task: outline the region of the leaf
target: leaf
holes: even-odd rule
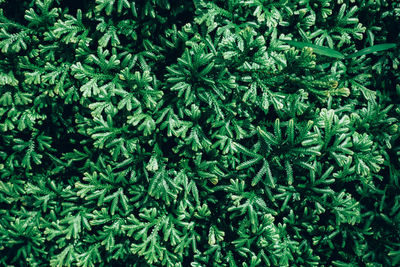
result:
[[[290,185],[292,185],[293,181],[293,170],[291,165],[289,161],[287,159],[285,162],[285,167],[287,175],[288,183]]]
[[[305,47],[309,47],[312,48],[314,53],[318,54],[334,58],[342,59],[346,57],[341,53],[337,51],[330,48],[313,44],[310,43],[300,42],[289,40],[279,39],[279,40],[287,43],[293,46],[301,49]]]
[[[101,261],[101,257],[98,250],[99,246],[99,244],[95,244],[97,245],[93,245],[88,249],[90,250],[85,251],[77,256],[77,266],[89,267],[90,266],[95,266],[94,264],[99,262]]]
[[[271,188],[275,188],[276,184],[275,186],[275,181],[272,175],[272,174],[268,161],[264,160],[266,167],[267,173],[266,171],[266,176],[268,180],[268,182]]]
[[[80,90],[83,92],[83,96],[86,97],[91,97],[93,91],[93,95],[96,95],[100,93],[100,91],[97,85],[97,80],[94,78],[88,82],[82,86],[81,86]]]
[[[216,241],[214,230],[214,228],[212,227],[210,227],[208,237],[209,241],[208,242],[209,245],[215,245]]]
[[[357,57],[369,54],[371,53],[378,52],[394,48],[396,47],[396,44],[394,43],[385,43],[387,44],[382,44],[376,45],[369,47],[363,49],[350,55],[346,56],[346,59],[349,58]]]
[[[265,142],[266,143],[269,145],[278,146],[280,144],[276,137],[271,134],[271,133],[263,131],[259,126],[257,126],[257,130],[258,132]]]
[[[276,142],[280,143],[281,142],[281,138],[282,136],[280,126],[280,122],[279,118],[277,118],[274,123],[274,133],[276,137]]]
[[[66,239],[70,239],[72,237],[77,240],[81,231],[81,219],[82,219],[80,214],[78,214],[74,217],[72,217],[68,218],[69,227],[67,229]]]
[[[173,181],[169,176],[169,175],[165,169],[165,167],[163,167],[163,168],[156,172],[154,176],[151,178],[148,191],[148,194],[156,199],[160,199],[164,200],[167,205],[170,205],[171,201],[172,200],[176,199],[178,193],[182,188]]]
[[[211,71],[214,66],[214,62],[210,62],[199,74],[200,77],[202,77],[206,75]]]
[[[267,160],[262,161],[264,162],[262,168],[261,168],[253,179],[251,183],[252,186],[254,186],[260,181],[264,174],[265,174],[269,171],[270,173],[269,167],[266,161]]]
[[[251,157],[256,158],[260,157],[260,155],[249,150],[245,147],[242,145],[238,143],[235,143],[234,141],[233,145],[236,151],[240,152],[246,155]]]
[[[295,134],[294,120],[292,119],[290,119],[288,123],[287,132],[287,133],[289,144],[293,145],[294,144]]]
[[[146,136],[150,135],[155,129],[156,128],[154,120],[149,116],[146,116],[145,120],[143,122],[138,128],[139,131],[143,131],[143,135]]]
[[[365,99],[367,99],[369,101],[373,100],[372,101],[376,99],[376,92],[371,90],[367,88],[361,84],[356,82],[357,81],[353,81],[352,84],[354,89],[359,89],[363,95]]]
[[[70,245],[64,249],[60,254],[54,256],[50,261],[50,266],[71,266],[71,264],[73,261],[75,257],[75,253],[73,245]]]
[[[257,163],[261,160],[261,157],[257,157],[242,163],[236,167],[236,170],[240,170],[248,168],[251,166],[255,165]]]

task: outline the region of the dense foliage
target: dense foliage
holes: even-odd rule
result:
[[[400,263],[400,160],[399,129],[400,107],[400,2],[387,0],[192,0],[104,0],[88,1],[39,0],[25,1],[0,0],[0,266],[353,266],[394,266]]]

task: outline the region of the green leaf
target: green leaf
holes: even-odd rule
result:
[[[266,173],[269,179],[270,180],[269,176],[271,175],[271,171],[270,171],[268,162],[264,159],[262,168],[261,168],[253,179],[251,183],[252,186],[255,186],[261,179]]]
[[[359,89],[363,95],[366,100],[370,101],[374,101],[376,98],[376,92],[371,90],[367,88],[363,85],[360,83],[355,82],[357,81],[353,81],[352,84],[354,89]]]
[[[274,123],[274,133],[276,137],[275,141],[276,140],[279,144],[281,141],[282,136],[281,131],[280,122],[279,118],[277,118]]]
[[[257,130],[260,135],[263,139],[268,145],[278,146],[280,143],[275,136],[274,137],[271,133],[263,131],[259,126],[257,126]],[[276,128],[276,123],[275,126]]]
[[[81,86],[80,90],[83,92],[83,96],[86,97],[91,97],[93,91],[93,95],[96,95],[100,93],[100,91],[97,84],[97,80],[98,79],[94,78],[92,79],[82,86]]]
[[[71,266],[71,264],[73,261],[75,257],[74,245],[70,245],[64,249],[60,254],[54,256],[50,261],[50,266]]]
[[[101,261],[101,257],[99,251],[98,252],[99,244],[95,244],[97,245],[93,245],[88,249],[90,250],[85,251],[81,254],[77,255],[77,266],[89,267],[90,266],[95,266],[94,264],[99,262]]]
[[[287,133],[289,144],[293,145],[294,143],[295,137],[294,120],[292,119],[290,119],[288,123],[287,132]]]
[[[301,49],[305,47],[309,47],[312,48],[314,53],[318,54],[334,58],[342,59],[346,57],[341,53],[337,51],[330,48],[313,44],[310,43],[300,42],[289,40],[279,39],[280,41],[285,42],[293,46]]]
[[[269,163],[267,160],[264,160],[267,172],[266,171],[266,176],[268,180],[267,180],[269,185],[271,188],[275,188],[276,184],[275,186],[275,181],[270,168]]]
[[[385,43],[387,44],[382,44],[376,45],[369,47],[363,49],[350,55],[346,56],[346,58],[350,58],[357,57],[365,55],[376,52],[378,52],[394,48],[396,47],[396,44],[394,43]]]
[[[166,170],[164,166],[163,168],[156,172],[154,176],[151,178],[148,191],[149,195],[157,199],[161,199],[164,200],[167,205],[170,205],[172,200],[176,199],[178,193],[182,188],[178,185],[175,182],[175,181],[170,178],[169,175]]]
[[[236,167],[236,170],[240,170],[248,168],[251,166],[252,166],[259,162],[262,158],[261,157],[257,157],[242,163]]]
[[[233,146],[237,152],[240,152],[250,157],[257,158],[261,156],[249,150],[245,147],[242,145],[238,143],[235,143],[234,141]]]
[[[285,167],[287,175],[288,183],[290,186],[293,182],[293,170],[291,164],[287,159],[285,162]]]

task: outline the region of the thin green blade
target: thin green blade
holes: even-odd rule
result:
[[[346,58],[350,58],[357,57],[372,53],[387,50],[396,47],[396,44],[394,43],[385,43],[387,44],[382,44],[376,45],[369,47],[363,49],[357,52],[347,56]]]
[[[305,47],[309,47],[312,48],[315,53],[318,54],[326,56],[335,58],[342,59],[344,58],[344,55],[341,53],[337,51],[327,47],[316,45],[311,43],[299,42],[296,41],[279,39],[281,41],[288,43],[288,44],[296,47],[301,49]]]

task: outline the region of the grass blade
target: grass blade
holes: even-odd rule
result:
[[[363,49],[355,53],[349,55],[345,58],[350,58],[357,57],[372,53],[387,50],[396,47],[396,44],[394,43],[385,43],[387,44],[382,44],[376,45],[369,47]]]
[[[318,54],[334,58],[343,59],[345,56],[341,53],[337,51],[327,47],[316,45],[311,43],[299,42],[296,41],[279,39],[281,41],[288,43],[288,44],[301,49],[305,47],[309,47],[312,48],[314,53]]]

